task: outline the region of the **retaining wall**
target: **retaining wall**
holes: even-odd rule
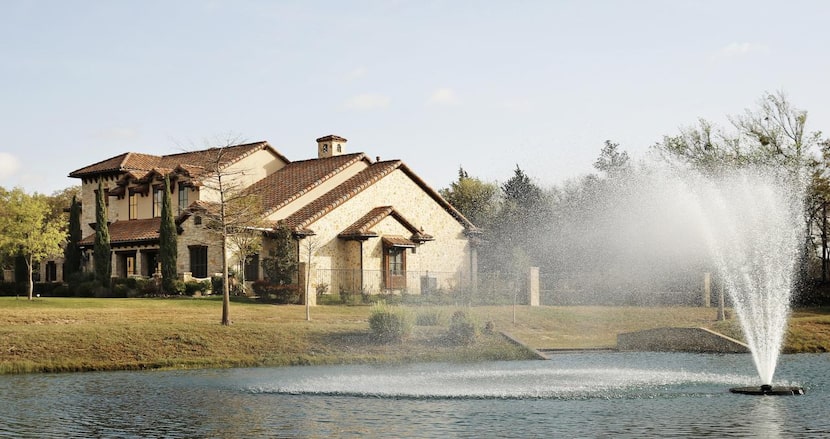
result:
[[[680,352],[720,353],[746,353],[750,351],[747,345],[739,341],[704,328],[657,328],[635,332],[619,334],[617,338],[617,350],[622,351],[657,351]]]

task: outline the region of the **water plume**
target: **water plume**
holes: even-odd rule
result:
[[[796,272],[806,231],[803,206],[805,185],[797,179],[773,170],[755,168],[735,171],[725,176],[704,178],[699,176],[689,179],[689,187],[697,202],[705,238],[720,277],[732,301],[762,384],[771,384],[786,331],[792,293],[795,286]]]

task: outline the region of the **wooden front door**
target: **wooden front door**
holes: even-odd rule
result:
[[[389,246],[384,248],[384,269],[385,287],[388,289],[406,289],[406,248],[402,247]]]

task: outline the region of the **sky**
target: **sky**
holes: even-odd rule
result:
[[[459,167],[487,182],[504,183],[518,166],[544,188],[590,173],[606,139],[617,143],[635,159],[644,156],[653,144],[702,118],[725,125],[728,117],[755,107],[764,93],[783,91],[795,107],[808,111],[808,130],[830,132],[830,27],[830,1],[715,1],[701,0],[609,1],[503,0],[251,1],[1,0],[0,11],[0,187],[50,194],[81,182],[66,176],[72,171],[128,151],[162,155],[220,145],[230,138],[245,142],[265,140],[292,161],[316,157],[316,138],[333,133],[348,139],[347,152],[365,152],[370,158],[401,159],[434,189],[444,188],[457,179]]]

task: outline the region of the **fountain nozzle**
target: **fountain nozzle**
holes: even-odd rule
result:
[[[765,384],[758,387],[747,387],[729,388],[730,392],[739,394],[758,395],[773,395],[777,396],[784,395],[804,395],[804,388],[796,386],[780,386],[774,387],[769,384]]]

